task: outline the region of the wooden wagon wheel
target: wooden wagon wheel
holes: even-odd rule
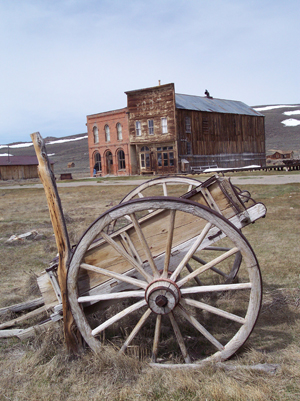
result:
[[[259,313],[261,302],[261,276],[257,260],[247,240],[230,222],[217,213],[192,201],[176,198],[161,197],[136,200],[116,206],[102,215],[92,224],[79,241],[70,263],[68,274],[68,296],[74,318],[84,339],[95,352],[100,351],[102,340],[107,339],[123,352],[129,351],[144,356],[152,356],[152,361],[166,367],[166,363],[198,363],[204,360],[225,360],[234,354],[245,342],[253,329]],[[212,268],[217,265],[231,269],[232,259],[240,251],[243,259],[237,284],[220,284],[219,276]],[[215,255],[213,249],[211,259],[204,265],[195,265],[193,257],[201,255],[201,250],[213,244],[231,243],[230,250]],[[132,221],[108,236],[104,228],[114,220],[124,221],[124,215],[130,215]],[[85,292],[82,285],[88,272],[90,285],[98,276],[106,280],[99,286]],[[188,261],[194,270],[190,273],[183,270]],[[152,214],[140,217],[144,212],[148,213],[148,209],[155,210]],[[195,284],[194,277],[201,279],[201,285]],[[93,308],[93,313],[88,316],[86,310]]]
[[[168,186],[172,185],[174,189],[174,184],[180,185],[184,185],[185,191],[181,194],[176,193],[176,196],[181,196],[185,194],[201,184],[202,182],[196,179],[183,176],[166,176],[164,177],[159,177],[149,180],[135,188],[124,197],[119,203],[123,203],[133,199],[144,198],[146,194],[147,197],[152,196],[153,187],[160,188],[160,194],[158,195],[168,196]],[[239,252],[235,258],[232,265],[232,269],[228,272],[223,272],[222,270],[215,268],[215,272],[221,276],[226,283],[231,283],[236,277],[238,273],[241,261],[241,256]],[[207,260],[203,259],[199,259],[196,255],[194,258],[199,263],[205,264]],[[107,226],[107,232],[109,233],[113,230],[113,226],[115,223],[114,221],[112,225]],[[191,272],[191,267],[189,263],[187,263],[186,268]],[[213,251],[224,251],[224,248],[217,249],[217,246]],[[194,280],[200,284],[200,281],[196,276]],[[127,214],[126,218],[130,221],[130,218]],[[241,193],[240,189],[237,190]],[[150,213],[153,210],[149,210]]]
[[[122,199],[120,203],[123,203],[135,198],[141,198],[151,196],[153,195],[153,187],[160,188],[160,193],[154,195],[161,196],[166,196],[170,195],[168,189],[168,187],[170,191],[170,186],[171,184],[174,188],[174,184],[180,185],[184,185],[184,189],[182,193],[183,194],[190,191],[194,188],[200,185],[202,182],[198,180],[191,178],[183,176],[168,176],[164,177],[160,177],[149,180],[142,184],[137,187],[130,192]],[[176,196],[180,196],[177,193]]]

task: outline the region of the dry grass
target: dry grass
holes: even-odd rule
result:
[[[244,365],[253,365],[259,363],[275,363],[281,366],[274,375],[243,369],[228,372],[214,365],[207,365],[196,370],[177,370],[173,371],[152,369],[133,358],[117,355],[110,347],[106,347],[100,355],[95,355],[87,350],[79,359],[70,359],[65,351],[60,323],[30,341],[21,342],[15,339],[0,340],[0,400],[83,400],[207,400],[211,401],[246,400],[299,400],[300,396],[300,290],[299,261],[300,185],[266,186],[247,186],[254,198],[265,203],[268,209],[267,217],[243,231],[253,247],[260,262],[264,284],[264,297],[262,310],[255,329],[247,343],[229,363]],[[56,254],[56,249],[43,190],[33,189],[0,190],[0,250],[1,254],[0,269],[0,307],[36,297],[35,275],[44,269]],[[64,188],[59,190],[72,243],[76,243],[81,234],[98,215],[109,207],[116,204],[133,187],[127,186],[102,187]],[[11,235],[24,233],[34,229],[41,234],[36,241],[25,240],[11,246],[5,242]]]

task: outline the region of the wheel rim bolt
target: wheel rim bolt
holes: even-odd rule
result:
[[[168,299],[163,295],[158,295],[155,301],[156,305],[160,307],[165,307],[168,303]]]

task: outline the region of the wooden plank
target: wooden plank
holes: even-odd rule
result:
[[[21,312],[25,310],[28,310],[36,308],[44,304],[44,302],[43,297],[41,297],[21,303],[2,308],[0,310],[0,316],[5,314],[9,312],[13,312],[16,313]]]
[[[39,176],[43,184],[46,196],[52,224],[55,236],[59,256],[58,275],[58,279],[62,296],[64,328],[64,333],[67,349],[71,352],[78,353],[79,351],[81,341],[79,332],[73,330],[74,322],[69,303],[67,293],[67,268],[71,255],[70,243],[67,230],[60,199],[57,189],[55,178],[48,159],[45,145],[43,139],[40,134],[37,132],[30,135],[32,139],[39,164],[38,168]]]

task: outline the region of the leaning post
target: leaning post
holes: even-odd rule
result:
[[[68,351],[77,354],[81,348],[81,337],[76,327],[70,307],[68,299],[67,286],[67,272],[71,254],[71,250],[69,238],[60,199],[57,188],[54,174],[51,168],[50,163],[48,158],[44,141],[39,132],[31,134],[31,137],[39,163],[38,168],[38,173],[45,191],[49,210],[59,256],[59,262],[57,274],[62,297],[63,315],[64,335],[66,344]]]

